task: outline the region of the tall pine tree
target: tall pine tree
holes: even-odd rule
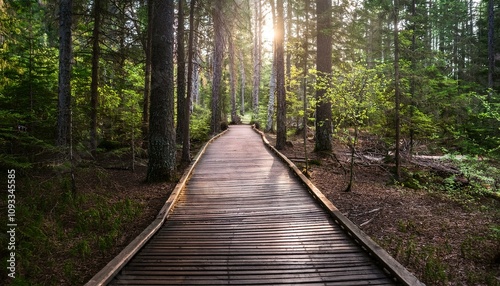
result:
[[[174,122],[174,84],[173,73],[174,19],[174,1],[153,1],[152,38],[152,66],[151,89],[150,102],[151,100],[149,127],[149,158],[147,176],[147,181],[160,181],[173,179],[175,175],[176,160],[175,162],[176,148]]]

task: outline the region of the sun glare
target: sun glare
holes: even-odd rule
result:
[[[272,26],[273,25],[264,25],[262,31],[262,35],[264,43],[265,42],[272,42],[273,40],[274,34],[274,30]]]

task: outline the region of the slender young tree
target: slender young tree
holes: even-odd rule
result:
[[[396,180],[401,180],[401,167],[400,144],[401,122],[400,113],[400,79],[399,58],[400,54],[399,47],[399,30],[398,26],[399,22],[399,6],[398,0],[394,0],[394,12],[393,19],[394,29],[393,33],[394,37],[394,81],[395,103],[395,170],[395,176]]]
[[[290,43],[292,32],[292,22],[293,18],[292,7],[292,1],[288,0],[290,1],[287,1],[287,11],[286,28],[286,32],[287,42]],[[287,45],[286,52],[286,59],[285,63],[286,67],[286,79],[288,83],[287,88],[289,88],[291,79],[291,69],[292,65],[291,58],[292,53],[291,49],[289,45]]]
[[[214,24],[214,32],[215,36],[214,43],[213,75],[212,87],[211,110],[211,130],[214,135],[221,131],[221,105],[222,81],[223,55],[224,51],[223,18],[223,1],[221,0],[215,2],[212,12]]]
[[[148,148],[147,140],[148,142],[149,118],[150,101],[151,85],[151,60],[152,24],[153,0],[147,0],[147,10],[148,16],[145,41],[143,46],[145,50],[145,71],[144,82],[145,80],[143,98],[142,130],[143,148]]]
[[[277,103],[277,130],[276,147],[279,151],[284,148],[286,144],[286,100],[284,60],[284,9],[283,0],[277,0],[276,7],[276,21],[277,25],[275,30],[276,46],[276,79],[277,97],[276,95]]]
[[[241,92],[240,101],[241,99],[240,106],[240,113],[243,117],[245,114],[245,90],[246,80],[245,65],[244,61],[243,52],[241,49],[239,52],[240,65],[241,81],[241,89],[240,94]]]
[[[190,151],[190,132],[189,128],[190,122],[191,104],[191,100],[193,89],[193,72],[194,40],[194,16],[196,4],[196,0],[191,0],[190,3],[189,29],[188,48],[188,64],[187,87],[186,103],[184,106],[184,120],[187,127],[184,131],[182,158],[183,162],[191,162]]]
[[[410,9],[411,11],[411,22],[412,20],[411,28],[412,32],[411,39],[411,46],[410,50],[411,54],[410,56],[411,60],[411,69],[413,72],[410,79],[410,99],[409,122],[409,134],[410,138],[409,147],[409,153],[410,159],[413,152],[414,138],[415,132],[414,128],[413,119],[415,111],[416,85],[416,75],[415,73],[417,68],[416,64],[417,60],[416,56],[417,50],[416,43],[417,23],[416,4],[416,0],[412,0]]]
[[[329,77],[332,71],[332,42],[331,31],[332,29],[331,0],[316,0],[317,28],[317,51],[316,64],[318,73],[320,77]],[[331,151],[332,149],[331,143],[332,133],[332,114],[331,103],[328,96],[326,96],[326,86],[325,88],[316,89],[316,131],[315,135],[316,139],[315,144],[315,151]]]
[[[236,100],[236,83],[237,75],[236,77],[235,56],[235,51],[232,34],[228,36],[228,42],[229,64],[229,72],[230,94],[231,116],[231,121],[234,125],[238,123],[237,115]]]
[[[68,146],[70,142],[71,116],[71,51],[72,47],[71,43],[72,39],[71,29],[72,21],[72,0],[60,0],[59,5],[59,77],[58,106],[57,135],[56,142],[58,146]]]
[[[174,82],[173,75],[174,15],[174,1],[154,1],[153,12],[152,27],[153,31],[152,50],[152,64],[151,93],[150,102],[151,100],[149,127],[149,158],[147,176],[147,181],[155,181],[172,180],[175,176],[176,159],[175,161],[176,150],[174,116]]]
[[[252,106],[254,117],[257,117],[259,112],[259,95],[261,75],[261,67],[262,63],[261,58],[262,49],[261,51],[262,41],[262,7],[261,0],[255,0],[254,3],[255,8],[254,13],[254,36],[253,59],[253,77],[252,100]]]
[[[275,49],[276,43],[275,36],[272,42],[272,51],[273,57],[272,61],[269,88],[269,98],[267,112],[267,118],[265,130],[266,132],[270,132],[274,131],[274,118],[275,102],[276,80],[276,47]],[[271,7],[273,26],[274,30],[276,27],[276,20],[274,0],[271,0]],[[288,60],[288,54],[287,57]]]
[[[488,3],[488,88],[493,89],[494,83],[494,76],[493,78],[495,65],[494,36],[494,0],[489,0]],[[491,101],[491,91],[488,96],[488,100]]]
[[[94,0],[93,14],[94,22],[92,40],[93,45],[92,48],[92,66],[90,98],[90,142],[91,152],[94,157],[96,155],[97,143],[97,113],[99,101],[99,69],[100,47],[101,12],[101,0]]]
[[[192,58],[193,70],[191,75],[192,85],[191,94],[188,95],[191,97],[192,104],[191,107],[191,112],[195,106],[200,104],[199,84],[200,66],[200,57],[198,53],[198,48],[200,40],[197,34],[198,29],[200,25],[200,17],[196,17],[194,20],[193,28],[190,28],[190,30],[193,30],[193,36],[192,51],[193,53]]]

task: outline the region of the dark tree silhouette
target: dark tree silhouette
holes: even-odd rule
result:
[[[58,146],[68,146],[70,138],[71,118],[71,87],[70,83],[71,79],[71,35],[72,13],[72,0],[60,0],[59,23],[60,27],[59,34],[59,74],[58,109],[57,132],[56,142]]]

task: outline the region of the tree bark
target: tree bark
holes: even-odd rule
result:
[[[177,116],[176,139],[177,143],[183,144],[183,140],[184,138],[183,134],[186,130],[185,121],[185,115],[184,114],[186,101],[185,97],[186,93],[186,81],[185,61],[184,28],[184,0],[179,0],[178,12],[177,31],[177,98]]]
[[[398,5],[399,5],[398,0],[394,0],[394,51],[394,58],[395,88],[395,177],[398,182],[401,178],[401,167],[400,144],[400,135],[401,131],[400,122],[400,82],[399,59],[399,31],[398,27],[399,21],[398,16],[399,12]]]
[[[196,51],[196,40],[193,49],[195,50],[194,52],[193,59],[193,63],[192,84],[192,96],[193,106],[202,104],[201,103],[199,91],[199,81],[200,83],[199,77],[200,67],[199,60],[200,62],[199,56]]]
[[[495,63],[494,52],[495,54],[494,47],[494,0],[489,0],[488,3],[488,88],[493,89],[494,83],[494,73]],[[488,94],[488,101],[491,102],[491,91]]]
[[[101,0],[94,0],[93,15],[94,19],[93,34],[92,39],[93,43],[92,54],[92,65],[91,82],[90,105],[90,142],[91,152],[94,157],[96,155],[97,143],[97,113],[99,98],[99,94],[98,90],[99,84],[99,74],[100,42],[100,33],[101,11]]]
[[[292,1],[288,1],[287,4],[287,11],[286,32],[287,40],[289,43],[291,38],[292,32],[292,19],[293,15],[292,10]],[[286,53],[286,63],[285,61],[286,69],[286,79],[288,83],[288,88],[290,88],[291,74],[291,65],[292,67],[291,60],[291,56],[292,52],[290,48],[288,47],[287,46]]]
[[[261,56],[262,34],[262,15],[261,0],[255,0],[255,4],[254,23],[255,24],[254,31],[254,36],[253,59],[253,77],[252,100],[252,106],[254,119],[258,117],[259,111],[259,96],[261,73]]]
[[[322,77],[330,77],[332,70],[332,43],[331,32],[332,28],[331,19],[331,0],[317,0],[316,3],[317,25],[317,51],[316,64],[319,76]],[[331,140],[332,136],[332,117],[331,102],[326,93],[326,88],[321,88],[316,90],[316,130],[315,135],[316,139],[315,144],[315,151],[332,151],[332,146]]]
[[[269,88],[269,98],[267,112],[267,118],[265,130],[266,132],[270,132],[274,131],[274,112],[276,84],[276,41],[273,37],[272,46],[272,51],[273,57],[272,61]],[[271,8],[273,25],[273,29],[276,30],[276,20],[274,0],[271,0]],[[288,53],[287,54],[287,60],[288,58]]]
[[[199,105],[200,103],[199,87],[200,57],[197,50],[199,42],[199,38],[196,32],[198,29],[200,21],[199,17],[197,17],[194,22],[193,37],[193,49],[192,47],[193,55],[193,61],[192,84],[192,94],[190,95],[192,99],[192,110],[195,105]]]
[[[240,63],[241,83],[241,93],[240,112],[243,117],[245,114],[245,90],[246,80],[245,67],[243,53],[241,49],[239,53]]]
[[[213,73],[211,107],[211,130],[214,135],[221,132],[221,105],[220,101],[222,89],[221,87],[222,83],[222,70],[224,46],[223,25],[223,10],[223,1],[221,0],[215,2],[212,13],[214,24],[214,32],[215,36],[214,45]]]
[[[237,119],[236,98],[236,77],[235,56],[234,45],[232,35],[228,35],[229,62],[229,70],[230,92],[231,115],[231,123],[236,124],[238,124],[239,120]]]
[[[268,132],[273,132],[274,130],[274,118],[275,102],[276,80],[276,63],[274,58],[273,60],[271,70],[270,80],[269,87],[269,98],[267,112],[267,117],[265,131]],[[273,50],[273,58],[275,57],[275,53]],[[275,50],[275,48],[272,49]]]
[[[152,30],[152,24],[153,0],[147,0],[147,5],[148,17],[146,37],[145,46],[144,44],[145,52],[145,84],[143,98],[143,105],[142,126],[142,130],[143,148],[147,148],[148,144],[149,116],[150,104],[151,82],[151,52]]]
[[[276,148],[281,151],[286,146],[286,92],[285,87],[284,54],[284,13],[283,0],[277,0],[276,11],[277,11],[276,20],[277,25],[275,30],[276,48],[276,74],[277,96],[277,129]]]
[[[71,116],[71,52],[72,47],[71,43],[72,7],[72,0],[60,0],[59,23],[59,68],[58,83],[59,87],[58,96],[58,111],[57,132],[56,145],[65,147],[68,146],[70,142]]]
[[[189,27],[190,27],[189,33],[188,44],[188,62],[187,91],[185,108],[184,113],[184,120],[187,127],[184,132],[182,158],[182,162],[191,162],[190,149],[190,131],[189,127],[190,123],[191,105],[191,94],[193,90],[193,86],[192,82],[193,78],[193,66],[194,44],[194,14],[195,10],[196,2],[195,0],[191,0],[190,5]]]
[[[174,1],[154,1],[153,11],[152,28],[153,28],[152,53],[151,101],[149,127],[149,158],[147,176],[147,181],[160,181],[173,179],[175,175],[176,159],[175,161],[176,150],[174,116],[174,89],[173,66],[173,57],[174,35],[173,27],[174,19]]]

